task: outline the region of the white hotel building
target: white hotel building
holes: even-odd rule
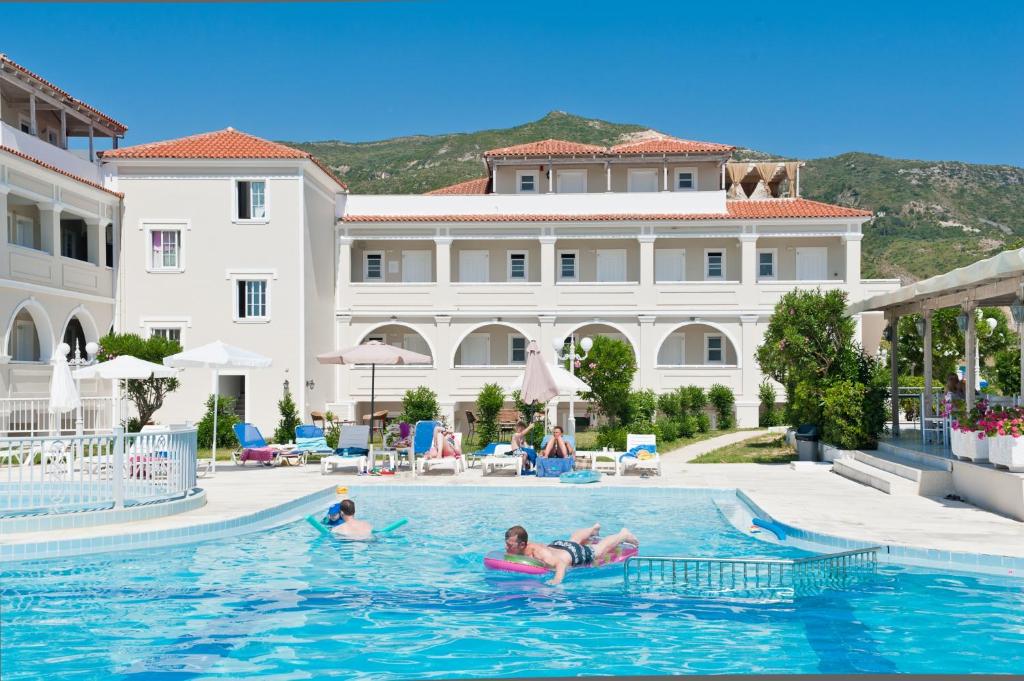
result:
[[[77,309],[88,341],[108,328],[178,338],[186,348],[218,339],[274,357],[273,367],[221,376],[220,393],[238,397],[239,414],[268,432],[278,421],[276,402],[287,379],[305,419],[311,410],[329,409],[347,419],[369,413],[370,369],[319,365],[316,354],[375,338],[429,354],[430,366],[379,367],[376,374],[376,404],[397,412],[404,390],[426,384],[438,393],[444,414],[461,429],[483,383],[510,384],[522,370],[526,343],[534,338],[554,362],[553,340],[606,334],[629,342],[638,357],[636,385],[664,392],[680,385],[724,383],[736,391],[738,423],[756,426],[761,375],[753,356],[777,299],[793,287],[841,288],[854,300],[895,288],[899,282],[861,279],[861,228],[871,213],[799,198],[798,162],[731,163],[729,146],[659,136],[607,148],[550,139],[484,153],[485,176],[423,195],[353,195],[310,154],[231,129],[104,152],[96,185],[39,164],[58,154],[83,160],[14,125],[26,101],[22,74],[17,90],[3,82],[4,147],[16,133],[20,147],[1,151],[0,196],[34,217],[32,239],[9,227],[0,266],[0,312],[9,322],[5,331],[6,365],[0,365],[4,395],[45,395],[49,357]],[[198,418],[213,382],[208,373],[190,369],[157,417],[166,422]],[[69,254],[56,252],[71,216],[82,221],[85,241],[68,238]],[[27,316],[35,323],[36,341],[24,340],[11,326]],[[876,345],[881,324],[863,319],[865,346]],[[115,138],[125,130],[103,118],[89,124]],[[112,234],[113,264],[105,260],[96,235]],[[55,119],[75,120],[61,134],[81,133],[85,124],[69,111]],[[31,172],[51,185],[25,189],[22,176]],[[38,376],[29,390],[23,375]]]

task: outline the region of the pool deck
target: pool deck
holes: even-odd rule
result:
[[[761,434],[765,431],[743,431],[696,443],[664,455],[662,477],[606,476],[597,486],[614,487],[735,488],[743,491],[753,502],[779,522],[811,532],[873,544],[906,546],[932,550],[1024,558],[1024,524],[959,502],[915,496],[891,496],[831,473],[827,464],[798,466],[751,464],[694,464],[686,462],[706,451]],[[12,545],[123,536],[177,530],[187,534],[190,528],[238,521],[314,494],[324,495],[336,486],[419,485],[521,487],[525,489],[558,486],[559,480],[493,475],[483,478],[478,466],[454,477],[448,472],[414,476],[406,472],[395,476],[359,476],[343,473],[321,476],[318,466],[265,468],[255,467],[239,468],[229,464],[220,466],[216,476],[200,479],[200,486],[208,492],[206,506],[174,516],[102,526],[0,535],[0,545]],[[282,514],[281,523],[293,520],[297,512],[293,507],[291,514]]]

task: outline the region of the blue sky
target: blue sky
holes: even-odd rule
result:
[[[856,149],[898,157],[1024,165],[1024,73],[1017,50],[1024,41],[1024,3],[872,2],[843,3],[745,2],[493,2],[426,2],[182,5],[73,4],[3,6],[2,52],[128,125],[129,144],[233,126],[272,139],[365,141],[403,135],[466,131],[517,125],[556,109],[612,121],[643,124],[682,137],[730,143],[807,159]]]

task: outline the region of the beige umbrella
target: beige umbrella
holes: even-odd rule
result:
[[[531,341],[527,348],[526,364],[520,391],[520,398],[523,402],[528,404],[536,402],[545,403],[557,396],[561,392],[552,374],[551,370],[542,358],[539,346],[535,341]]]
[[[322,364],[348,364],[371,365],[371,389],[370,422],[372,433],[373,419],[375,404],[375,368],[377,364],[389,365],[408,364],[431,364],[433,359],[429,356],[382,343],[373,339],[363,344],[346,349],[334,351],[318,355],[317,360]]]

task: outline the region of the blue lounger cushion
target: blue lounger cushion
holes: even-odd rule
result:
[[[317,437],[296,437],[295,441],[297,446],[294,451],[317,452],[334,451],[327,444],[325,436]]]

